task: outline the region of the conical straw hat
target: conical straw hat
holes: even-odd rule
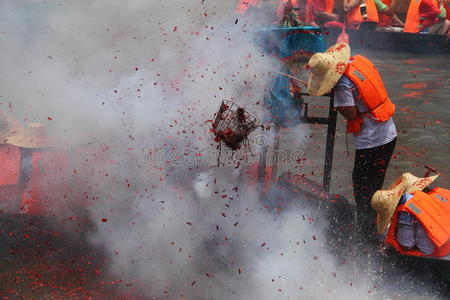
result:
[[[418,178],[410,173],[404,173],[390,186],[388,190],[379,190],[374,193],[371,202],[372,207],[377,213],[377,231],[381,234],[389,227],[391,219],[395,211],[401,197],[405,193],[411,193],[417,190],[422,190],[434,181],[439,175],[422,178]]]
[[[43,148],[50,147],[51,143],[49,138],[46,132],[44,125],[40,123],[31,123],[24,129],[24,134],[20,135],[11,136],[6,139],[6,143],[16,146],[26,148]]]
[[[312,56],[307,64],[307,68],[311,69],[312,74],[311,75],[308,82],[308,91],[310,95],[316,96],[320,96],[325,94],[333,88],[344,73],[347,67],[350,56],[350,48],[348,44],[341,42],[332,46],[324,53],[317,53]]]

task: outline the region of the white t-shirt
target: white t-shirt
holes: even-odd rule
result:
[[[380,122],[364,115],[362,117],[363,122],[359,133],[354,133],[354,143],[356,149],[365,149],[372,148],[384,145],[394,140],[397,136],[397,131],[393,119],[391,118],[384,122]],[[343,75],[334,88],[334,107],[340,107],[357,106],[359,112],[363,113],[368,111],[368,109],[359,95],[357,87],[349,78]]]

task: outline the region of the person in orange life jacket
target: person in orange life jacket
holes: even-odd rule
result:
[[[20,201],[20,189],[17,185],[17,180],[19,173],[19,165],[20,153],[16,147],[6,144],[6,139],[10,136],[20,133],[23,129],[20,123],[5,113],[0,110],[0,212],[12,213],[16,213],[18,212],[17,208]]]
[[[347,24],[350,29],[354,29],[375,30],[376,26],[379,21],[379,18],[376,6],[374,0],[344,0],[343,5],[344,12],[346,13],[346,20]]]
[[[380,21],[377,24],[376,30],[382,31],[399,32],[403,31],[404,24],[398,17],[395,13],[396,0],[374,0],[379,16]]]
[[[377,213],[377,225],[378,233],[383,234],[388,228],[389,230],[386,236],[386,244],[391,246],[402,254],[420,256],[426,255],[429,256],[442,257],[450,254],[450,190],[439,188],[435,188],[431,191],[426,187],[433,182],[439,175],[423,178],[419,178],[409,173],[405,173],[393,183],[388,190],[380,190],[375,193],[372,199],[372,207]]]
[[[57,201],[64,196],[61,192],[63,184],[67,181],[66,173],[68,159],[66,152],[53,149],[51,140],[47,135],[44,126],[39,123],[29,123],[23,134],[11,136],[6,139],[6,144],[15,146],[20,155],[18,155],[19,174],[17,177],[17,185],[23,190],[23,195],[20,205],[20,210],[25,213],[31,214],[55,213],[52,210],[53,201]]]
[[[448,33],[450,26],[450,21],[446,19],[447,12],[443,0],[422,0],[419,7],[419,12],[420,20],[422,20],[423,30],[427,30],[430,34],[439,34],[444,35]]]
[[[316,23],[321,26],[327,26],[328,21],[329,22],[337,22],[339,21],[339,17],[337,14],[333,13],[334,5],[334,0],[313,0],[313,15],[314,13]]]
[[[419,12],[420,16],[423,20],[422,24],[425,23],[424,27],[427,27],[428,33],[435,34],[439,34],[443,35],[448,34],[450,27],[450,21],[447,17],[447,10],[444,4],[444,0],[433,1],[424,0],[420,3]],[[432,19],[432,14],[438,12],[439,9],[439,12],[433,21]],[[429,11],[431,15],[428,14]],[[428,24],[432,24],[428,26]]]
[[[442,0],[418,0],[414,1],[411,1],[408,9],[404,32],[415,33],[422,31],[425,31],[432,34],[438,34],[443,35],[448,34],[450,26],[450,20],[446,20],[447,11]]]
[[[384,182],[385,174],[395,147],[397,133],[392,116],[395,110],[395,105],[390,101],[380,76],[374,65],[366,58],[360,55],[350,57],[350,47],[345,43],[339,43],[329,48],[325,53],[317,53],[312,56],[307,66],[312,72],[308,82],[309,95],[320,96],[332,91],[334,106],[347,120],[347,133],[353,133],[356,151],[352,176],[354,194],[357,210],[357,230],[367,237],[377,239],[373,224],[375,220],[375,214],[369,204],[374,192],[382,188]]]

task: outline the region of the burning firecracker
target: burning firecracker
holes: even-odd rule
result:
[[[257,126],[258,120],[243,109],[243,108],[231,101],[226,100],[222,102],[218,112],[216,113],[214,123],[213,121],[211,130],[215,136],[215,141],[220,143],[223,141],[225,145],[233,150],[237,150],[241,148],[241,144],[248,144],[248,136]]]

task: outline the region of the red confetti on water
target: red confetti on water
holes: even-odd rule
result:
[[[400,96],[407,98],[415,98],[420,97],[425,94],[425,91],[411,91],[413,92],[407,94],[403,94]]]
[[[410,83],[404,84],[403,83],[402,88],[409,89],[422,89],[426,87],[427,85],[427,83],[425,82],[416,82],[414,83]]]
[[[107,222],[107,218],[102,218],[101,221],[103,222]]]
[[[50,117],[48,117],[48,120],[54,120]]]
[[[415,59],[409,59],[407,60],[402,60],[401,62],[408,64],[417,64],[425,62],[423,60]]]

